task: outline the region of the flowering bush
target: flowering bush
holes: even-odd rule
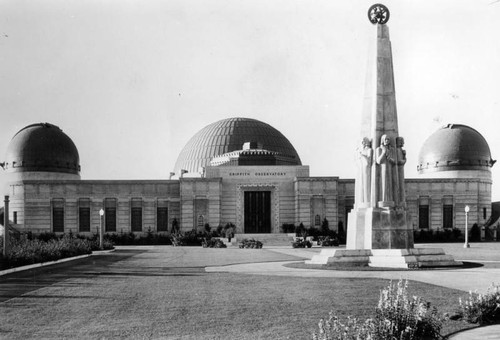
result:
[[[214,239],[204,239],[202,242],[203,249],[204,248],[227,248],[226,244],[222,241],[223,240],[212,238]]]
[[[318,334],[313,334],[313,340],[338,340],[351,339],[355,340],[360,339],[371,339],[371,334],[373,334],[374,328],[373,320],[367,319],[364,323],[360,323],[357,318],[355,318],[348,316],[346,322],[342,323],[334,313],[330,311],[329,316],[326,320],[322,319],[318,324],[319,330]]]
[[[339,242],[337,238],[331,237],[329,236],[321,237],[321,235],[318,239],[318,245],[322,245],[320,246],[325,247],[339,246]]]
[[[58,260],[58,259],[91,253],[92,246],[90,240],[85,240],[68,236],[70,235],[66,235],[61,238],[51,239],[49,241],[45,241],[38,239],[31,239],[21,240],[11,239],[11,241],[8,255],[4,259],[6,263],[7,267],[13,267],[36,263]]]
[[[193,231],[189,231],[184,233],[182,232],[173,233],[170,235],[171,241],[174,246],[198,246],[202,245],[203,237],[207,235],[201,233],[197,233],[194,229]]]
[[[243,239],[239,244],[239,248],[245,248],[260,249],[263,247],[263,243],[257,240],[253,239]]]
[[[470,291],[468,296],[464,299],[459,298],[459,316],[469,323],[478,323],[481,325],[491,324],[500,322],[500,286],[493,284],[487,290],[486,294],[478,294],[475,292]]]
[[[439,339],[442,322],[438,315],[436,308],[431,308],[429,303],[424,302],[421,298],[414,296],[410,298],[407,291],[408,282],[401,280],[396,284],[390,283],[389,286],[381,291],[379,302],[373,319],[368,319],[362,323],[355,318],[348,317],[346,323],[342,323],[331,311],[328,320],[321,320],[319,323],[319,332],[313,335],[313,339],[318,340],[336,340],[351,339],[355,340],[368,339],[375,340],[396,339],[400,340],[421,339]]]
[[[380,339],[420,339],[424,338],[429,339],[435,339],[440,337],[439,334],[442,324],[442,319],[438,316],[437,309],[417,296],[409,297],[407,289],[408,285],[408,281],[399,280],[397,284],[391,282],[387,288],[381,291],[379,302],[376,311],[375,338]]]
[[[295,248],[310,248],[312,247],[312,243],[310,241],[302,239],[298,238],[300,239],[296,239],[296,241],[292,242],[292,247]]]

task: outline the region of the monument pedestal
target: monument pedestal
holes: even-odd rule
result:
[[[413,248],[413,231],[410,218],[405,209],[401,208],[375,208],[371,207],[365,208],[359,207],[349,214],[348,223],[347,243],[346,248],[349,249],[406,249]]]
[[[385,268],[400,268],[404,269],[411,268],[425,268],[440,267],[461,266],[462,262],[454,260],[451,255],[446,255],[441,248],[414,248],[410,249],[365,249],[357,250],[353,249],[349,250],[335,249],[323,249],[319,255],[315,255],[311,260],[305,261],[306,264],[318,264],[330,266],[349,267],[365,266]]]
[[[441,248],[413,248],[413,231],[408,213],[405,208],[386,207],[382,208],[364,207],[357,207],[354,211],[349,214],[349,218],[346,249],[323,249],[319,255],[315,255],[311,260],[304,262],[308,264],[321,264],[331,266],[363,266],[393,268],[422,268],[452,266],[459,266],[463,263],[455,261],[451,255],[446,255]]]

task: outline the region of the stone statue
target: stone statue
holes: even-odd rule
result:
[[[404,143],[404,137],[397,137],[396,140],[397,170],[398,174],[399,188],[399,203],[401,206],[405,206],[406,199],[405,194],[405,185],[404,166],[406,162],[406,150],[403,149]]]
[[[361,203],[366,203],[370,202],[371,190],[371,169],[373,157],[373,153],[372,144],[370,138],[364,137],[361,143],[361,148],[357,148],[357,152],[359,163],[359,178],[360,182],[358,185],[358,197],[355,198]]]
[[[376,150],[376,162],[380,167],[380,200],[384,202],[394,202],[393,187],[394,189],[394,168],[396,165],[396,153],[394,148],[391,144],[391,140],[388,136],[384,134],[381,138],[380,146]]]

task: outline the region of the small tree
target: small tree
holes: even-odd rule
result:
[[[480,228],[477,223],[474,223],[470,231],[470,241],[473,242],[479,242],[481,239],[481,233]]]
[[[327,219],[325,218],[324,218],[321,225],[321,231],[324,236],[329,235],[330,230],[329,227],[329,223]]]

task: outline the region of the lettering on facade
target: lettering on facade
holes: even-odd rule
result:
[[[253,173],[247,172],[229,172],[229,176],[239,176],[237,177],[246,176],[252,176],[252,175],[256,177],[269,176],[271,177],[272,175],[273,177],[280,176],[285,176],[288,174],[285,172],[257,172]]]

